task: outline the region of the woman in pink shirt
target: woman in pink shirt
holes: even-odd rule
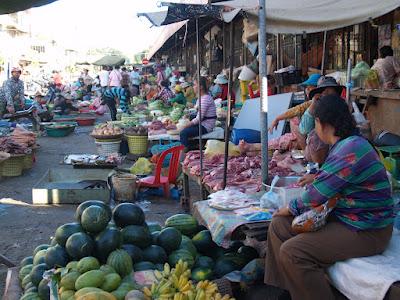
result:
[[[200,77],[200,80],[194,80],[194,90],[197,91],[198,89],[198,85],[200,85],[201,116],[201,121],[199,111],[194,119],[189,123],[187,127],[180,132],[180,141],[187,149],[189,145],[189,139],[193,137],[199,136],[199,122],[201,125],[201,133],[203,134],[208,133],[214,130],[215,125],[217,117],[216,112],[216,108],[215,103],[213,99],[208,93],[207,81],[205,77]],[[198,99],[195,107],[198,109],[199,107],[199,101]]]
[[[120,70],[119,71],[120,67],[119,66],[115,66],[113,70],[110,74],[109,77],[109,87],[120,87],[121,85],[122,76]]]

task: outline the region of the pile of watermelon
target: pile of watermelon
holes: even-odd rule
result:
[[[60,300],[89,299],[92,293],[96,298],[123,300],[130,291],[138,289],[132,278],[132,272],[148,270],[163,270],[166,262],[174,266],[181,260],[186,261],[192,270],[191,277],[194,281],[208,280],[219,278],[232,271],[241,269],[258,255],[256,250],[238,243],[227,250],[217,246],[212,240],[210,233],[204,226],[200,226],[193,216],[186,214],[178,214],[167,218],[164,229],[157,223],[145,221],[145,214],[140,207],[131,203],[123,203],[116,206],[113,211],[101,201],[91,200],[78,205],[75,215],[76,222],[64,224],[57,229],[49,244],[40,245],[34,250],[33,255],[22,260],[19,276],[24,293],[20,300],[50,300],[50,293],[47,276],[43,276],[47,270],[55,269],[59,283]]]

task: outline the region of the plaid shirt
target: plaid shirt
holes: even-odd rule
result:
[[[6,80],[3,84],[3,89],[5,96],[7,106],[14,106],[18,107],[22,109],[24,106],[25,101],[24,94],[24,85],[22,80],[17,80],[11,77],[10,79]]]
[[[301,198],[292,200],[289,205],[289,209],[293,215],[297,216],[310,209],[321,205],[337,195],[341,197],[332,213],[342,222],[356,230],[365,230],[377,228],[383,228],[393,223],[394,214],[393,211],[393,200],[391,196],[391,187],[384,167],[379,158],[377,153],[367,140],[358,136],[352,136],[336,143],[332,148],[325,162],[322,166],[313,183],[307,187]]]

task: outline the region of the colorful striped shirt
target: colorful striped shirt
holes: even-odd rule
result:
[[[216,114],[216,107],[213,99],[209,94],[201,96],[201,110],[202,118],[201,125],[205,127],[207,131],[207,132],[211,132],[214,129],[217,117]],[[198,112],[196,117],[191,122],[192,125],[196,125],[199,124],[200,120],[199,112]],[[197,110],[199,106],[199,101],[197,100],[196,105]]]
[[[293,215],[297,216],[311,208],[319,206],[335,196],[340,195],[340,199],[332,213],[342,222],[354,229],[359,230],[364,230],[378,228],[383,228],[389,225],[393,222],[394,215],[393,210],[393,200],[391,196],[391,187],[384,167],[379,158],[377,153],[367,140],[358,136],[352,136],[338,142],[332,147],[326,160],[313,183],[307,187],[301,198],[293,200],[289,203],[289,209]]]
[[[123,112],[125,113],[129,112],[127,104],[127,92],[124,88],[120,87],[111,87],[113,88],[109,88],[104,92],[103,96],[107,98],[112,99],[118,98],[120,103],[120,107]]]

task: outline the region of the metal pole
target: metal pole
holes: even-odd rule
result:
[[[199,121],[198,129],[199,131],[199,139],[200,161],[200,177],[202,181],[203,175],[203,162],[202,141],[202,137],[201,122],[202,118],[201,107],[201,101],[200,80],[200,60],[199,53],[200,55],[199,44],[199,21],[197,17],[196,20],[196,51],[197,73],[197,77],[198,87],[197,91]],[[203,186],[201,183],[200,188],[201,196],[201,200],[203,200],[204,191],[203,190]]]
[[[260,100],[261,104],[260,117],[261,123],[262,165],[262,183],[267,184],[268,178],[268,123],[267,119],[268,105],[268,99],[267,92],[268,88],[267,75],[267,67],[266,34],[266,0],[259,0],[259,30],[258,34],[259,48],[259,75],[261,86],[261,96]]]
[[[212,40],[211,28],[210,26],[209,41],[210,50],[209,53],[209,76],[213,75],[212,74],[212,66],[211,68],[212,60],[212,50],[211,46],[212,46],[211,40]]]
[[[350,58],[348,58],[347,68],[347,72],[346,89],[346,100],[347,104],[351,110],[352,109],[351,100],[350,102],[351,98],[350,96],[351,92],[351,83],[352,79],[351,77],[352,63],[352,59]]]
[[[326,51],[327,35],[327,31],[324,31],[323,46],[323,52],[321,66],[321,73],[320,73],[322,77],[325,73],[325,67]]]
[[[228,159],[229,145],[229,141],[231,121],[231,111],[232,107],[231,102],[231,98],[233,83],[233,78],[234,56],[234,30],[233,21],[231,21],[230,26],[230,54],[229,61],[230,65],[229,72],[228,95],[228,108],[225,127],[225,149],[224,162],[223,185],[223,189],[225,189],[227,180],[227,169]]]

